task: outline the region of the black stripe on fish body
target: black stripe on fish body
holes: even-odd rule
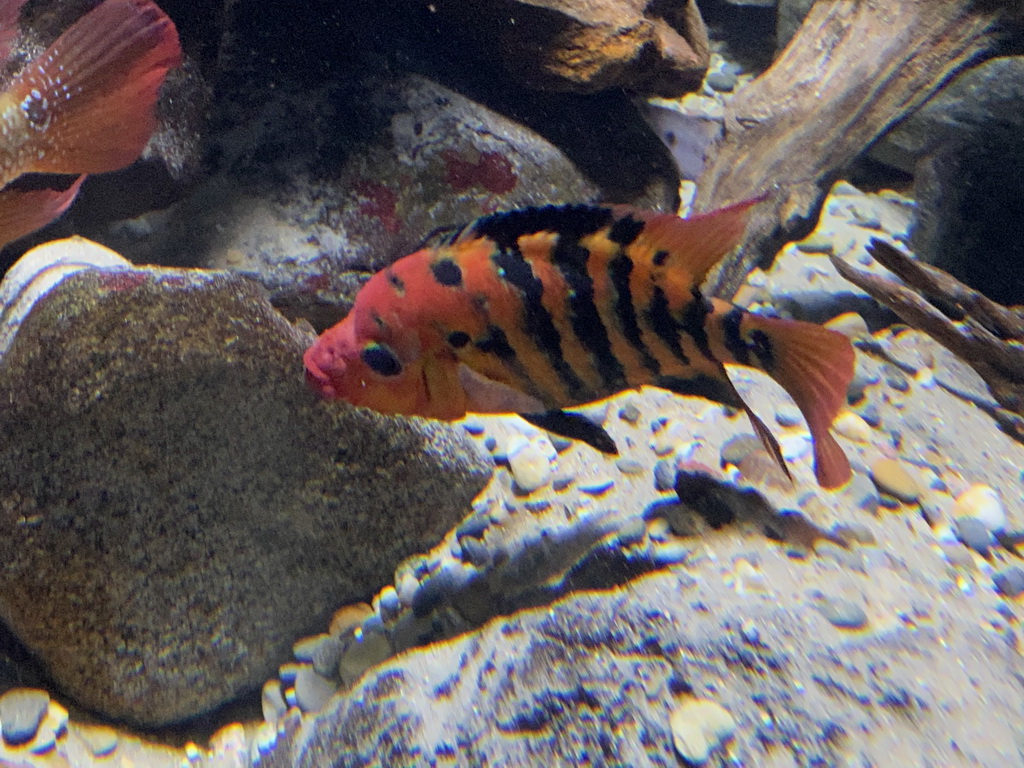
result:
[[[646,318],[654,332],[664,343],[676,358],[685,365],[689,365],[690,361],[681,347],[679,331],[681,327],[672,314],[666,294],[660,286],[654,286],[650,304],[646,311]]]
[[[446,257],[442,257],[432,262],[430,268],[435,280],[442,285],[457,288],[462,286],[463,280],[462,270],[454,260]]]
[[[709,341],[705,326],[706,319],[712,309],[711,303],[700,293],[699,289],[693,288],[692,293],[692,300],[687,306],[682,316],[680,326],[681,330],[691,337],[701,355],[710,360],[715,359],[710,348]]]
[[[570,398],[577,402],[586,402],[594,398],[593,394],[563,357],[561,345],[561,337],[553,322],[552,315],[542,304],[544,289],[543,282],[534,274],[530,264],[518,249],[495,251],[491,258],[499,276],[519,290],[523,308],[523,319],[525,330],[534,342],[544,353],[553,369],[563,384]]]
[[[760,362],[763,370],[770,373],[775,366],[775,360],[774,353],[771,341],[767,334],[761,329],[756,329],[750,332],[750,347]]]
[[[658,267],[662,267],[666,263],[669,256],[669,252],[664,250],[659,250],[654,254],[653,258],[653,262],[654,266]]]
[[[604,390],[609,393],[617,392],[627,387],[623,364],[614,355],[609,336],[594,301],[594,285],[586,266],[591,253],[576,241],[560,235],[552,251],[552,261],[558,268],[569,290],[568,297],[571,325],[575,335],[588,354],[603,383]]]
[[[606,237],[611,241],[625,248],[634,242],[643,230],[645,225],[643,221],[633,218],[630,214],[614,222]]]
[[[542,402],[547,400],[538,389],[531,376],[519,359],[515,350],[510,344],[505,333],[501,327],[492,324],[487,327],[486,335],[474,342],[474,346],[482,352],[496,356],[519,382],[521,389]],[[449,343],[452,343],[453,334],[449,334]]]
[[[651,352],[643,340],[630,287],[630,278],[633,268],[633,261],[622,251],[608,262],[609,275],[616,294],[614,308],[623,336],[637,351],[645,368],[654,376],[660,375],[661,367],[660,362]]]
[[[691,377],[665,376],[658,377],[654,382],[655,386],[668,390],[680,395],[701,397],[728,406],[736,408],[743,408],[743,403],[736,395],[735,388],[730,384],[702,373]]]
[[[734,358],[733,362],[744,365],[749,365],[749,350],[741,335],[740,328],[745,311],[738,307],[734,307],[722,317],[723,342],[727,350]]]
[[[564,235],[577,241],[608,226],[613,221],[613,212],[608,208],[579,205],[532,207],[490,215],[479,219],[471,225],[470,232],[473,236],[485,237],[495,242],[499,250],[511,250],[517,247],[519,238],[540,232],[550,232]]]

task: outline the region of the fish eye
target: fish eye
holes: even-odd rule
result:
[[[395,376],[401,373],[403,367],[394,352],[384,345],[376,342],[371,342],[366,345],[361,353],[361,358],[364,363],[377,373],[384,376]]]

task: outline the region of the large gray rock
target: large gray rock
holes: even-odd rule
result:
[[[259,286],[234,275],[181,271],[88,271],[70,276],[36,303],[0,364],[0,588],[0,616],[43,664],[62,691],[89,709],[139,725],[154,726],[196,715],[264,682],[285,659],[295,638],[324,622],[340,603],[366,598],[389,580],[399,559],[431,546],[461,517],[490,474],[488,466],[458,432],[441,424],[391,419],[316,399],[303,382],[301,352],[310,339],[272,309]]]

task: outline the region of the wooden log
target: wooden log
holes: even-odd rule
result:
[[[725,134],[709,159],[697,185],[696,211],[707,211],[774,188],[770,203],[758,207],[740,251],[712,272],[704,286],[710,294],[731,298],[752,267],[817,217],[824,194],[834,177],[891,125],[917,107],[955,72],[988,50],[996,36],[996,24],[1012,11],[1001,3],[980,3],[973,0],[829,0],[816,2],[799,31],[769,69],[735,94],[725,110]]]

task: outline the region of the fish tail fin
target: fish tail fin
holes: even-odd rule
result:
[[[20,238],[48,224],[64,213],[74,200],[86,176],[81,176],[65,189],[37,189],[31,190],[5,189],[0,192],[0,247]]]
[[[792,397],[807,422],[814,444],[814,468],[819,484],[827,489],[841,486],[850,479],[851,469],[844,451],[829,431],[833,421],[845,403],[848,389],[854,373],[855,357],[852,345],[844,335],[813,324],[747,313],[743,317],[741,332],[748,347],[760,364]]]
[[[130,164],[140,155],[156,126],[155,101],[168,69],[179,65],[183,58],[175,25],[151,0],[105,0],[70,27],[14,80],[8,92],[27,120],[27,130],[34,134],[26,150],[27,162],[21,172],[72,173],[97,173],[115,170]]]
[[[701,284],[710,269],[742,241],[753,207],[767,198],[763,195],[712,211],[683,219],[673,214],[638,211],[627,206],[615,206],[616,213],[623,216],[630,215],[645,222],[641,241],[651,250],[652,256],[660,251],[668,254],[666,268],[671,272],[688,274],[694,286]]]

